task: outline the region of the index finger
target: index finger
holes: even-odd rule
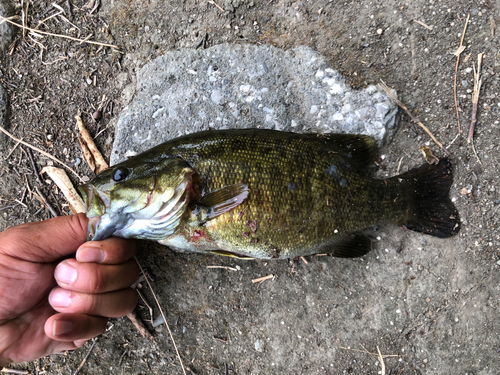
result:
[[[88,219],[84,213],[74,215],[57,217],[45,221],[28,223],[9,228],[0,233],[0,250],[13,257],[34,262],[51,262],[74,253],[82,243],[86,242],[88,223]]]

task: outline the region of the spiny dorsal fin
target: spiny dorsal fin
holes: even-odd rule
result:
[[[212,219],[238,206],[247,198],[249,191],[248,186],[242,183],[237,183],[239,184],[229,185],[216,190],[202,197],[196,204],[204,213],[203,217],[204,221]]]

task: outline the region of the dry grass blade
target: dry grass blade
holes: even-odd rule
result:
[[[470,16],[470,13],[469,13],[466,20],[459,47],[455,53],[455,56],[457,56],[457,58],[454,77],[454,97],[456,113],[458,126],[458,132],[461,133],[462,131],[460,125],[459,113],[457,97],[457,81],[458,67],[460,58],[460,54],[465,50],[465,46],[463,46],[463,42],[467,27]]]
[[[207,268],[212,269],[225,269],[234,271],[238,271],[238,268],[231,267],[227,266],[207,266]]]
[[[86,160],[93,172],[97,175],[108,168],[108,164],[104,159],[102,155],[95,144],[93,139],[84,126],[81,118],[78,114],[75,118],[77,122],[77,126],[81,134],[79,138],[80,143]]]
[[[379,87],[385,91],[398,105],[400,107],[406,112],[411,119],[425,131],[440,148],[444,151],[446,155],[450,155],[449,151],[442,145],[429,130],[426,126],[422,124],[418,118],[412,114],[402,102],[397,98],[389,87],[382,80],[380,84],[379,82]]]
[[[2,127],[0,125],[0,130],[12,139],[36,151],[53,160],[62,165],[72,172],[81,182],[84,182],[80,176],[70,167],[58,159],[54,157],[48,153],[36,147],[31,145],[28,143],[21,140],[14,136]]]
[[[58,214],[48,201],[47,199],[38,187],[35,187],[36,194],[34,193],[33,193],[38,199],[43,204],[44,204],[51,214],[53,218],[59,216]]]
[[[379,361],[381,365],[381,371],[382,375],[385,375],[386,373],[385,365],[383,357],[378,346],[377,345],[377,349]]]
[[[75,41],[82,43],[83,42],[88,44],[92,44],[101,46],[115,48],[113,49],[119,50],[119,47],[110,44],[97,42],[88,40],[84,40],[76,38],[69,36],[42,31],[33,29],[23,25],[13,22],[10,18],[6,18],[0,15],[0,20],[5,21],[24,30],[31,31],[29,32],[35,33],[67,39]]]
[[[163,318],[173,344],[182,369],[184,375],[186,375],[186,371],[184,366],[176,344],[171,331],[168,323],[165,316],[157,297],[147,277],[145,279],[152,293],[158,307]],[[134,257],[134,258],[140,269],[143,275],[145,273],[141,265],[135,256]]]
[[[65,171],[59,168],[53,167],[44,167],[40,173],[47,173],[49,176],[59,188],[66,198],[69,204],[70,209],[74,214],[84,212],[86,212],[85,204],[81,198],[76,191],[71,182]]]
[[[476,71],[475,65],[473,65],[474,71],[474,89],[472,97],[472,103],[473,105],[472,109],[471,122],[468,135],[467,142],[470,143],[472,139],[474,131],[476,120],[477,122],[477,114],[479,95],[482,83],[481,72],[482,59],[483,55],[481,52],[478,56],[478,67]]]

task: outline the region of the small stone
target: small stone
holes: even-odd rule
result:
[[[424,268],[424,266],[420,264],[419,264],[417,268],[418,268],[419,271],[422,271]]]
[[[80,158],[76,158],[75,163],[74,161],[74,165],[75,167],[81,164],[81,160]]]
[[[98,111],[93,112],[92,117],[96,120],[97,120],[101,119],[102,115],[102,112],[100,110],[96,110]]]
[[[261,341],[259,340],[257,340],[254,345],[255,346],[255,350],[259,352],[263,352],[263,345]]]
[[[381,35],[383,33],[383,29],[379,28],[380,29],[376,29],[378,30],[376,31],[378,35]]]

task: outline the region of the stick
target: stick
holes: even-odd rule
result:
[[[450,153],[434,136],[425,125],[423,125],[417,117],[413,115],[401,101],[399,101],[397,97],[396,97],[385,83],[385,82],[381,81],[381,83],[379,83],[379,87],[383,89],[398,105],[400,107],[407,113],[410,118],[424,130],[440,148],[444,151],[446,155],[450,155]]]
[[[231,267],[227,266],[207,266],[207,268],[212,269],[225,269],[234,271],[238,271],[238,269],[236,268]]]
[[[38,172],[36,165],[34,161],[32,153],[30,148],[26,148],[26,153],[27,153],[34,173],[41,187],[42,185],[43,187],[43,183]]]
[[[207,2],[214,5],[223,12],[225,12],[225,10],[214,1],[209,1]]]
[[[36,192],[40,197],[47,208],[50,212],[53,217],[57,217],[59,216],[57,212],[55,210],[50,204],[47,199],[39,189],[38,187],[35,187]]]
[[[0,370],[1,373],[16,374],[29,374],[29,372],[24,370],[21,370],[6,368],[5,367]]]
[[[85,357],[82,361],[78,368],[77,368],[73,374],[73,375],[77,375],[78,373],[84,365],[86,361],[90,355],[93,349],[97,342],[97,339],[94,339],[93,342],[92,346],[90,348]]]
[[[151,290],[158,307],[164,320],[175,349],[176,353],[181,365],[182,370],[184,375],[187,375],[184,366],[174,339],[168,323],[165,316],[162,308],[147,277],[145,279],[148,285]],[[141,265],[136,257],[134,255],[134,258],[140,269],[143,274],[145,274],[145,273]]]
[[[457,98],[457,76],[459,61],[461,52],[466,48],[463,46],[463,42],[467,27],[470,16],[470,13],[468,13],[460,43],[460,45],[456,53],[457,58],[455,70],[454,83],[454,96],[457,119],[458,127],[458,132],[461,133],[460,123]]]
[[[305,259],[306,258],[302,256],[300,257],[303,262],[307,265],[309,262]]]
[[[136,327],[139,332],[142,336],[151,340],[154,341],[154,337],[152,335],[145,326],[141,319],[138,317],[136,308],[131,313],[127,314],[127,316],[135,327]]]
[[[481,72],[482,59],[483,55],[481,52],[478,56],[478,67],[476,72],[475,65],[473,65],[474,71],[474,90],[472,98],[472,104],[473,104],[471,120],[467,142],[470,143],[472,139],[474,131],[476,120],[477,122],[477,112],[479,95],[482,83]]]
[[[252,283],[255,283],[262,282],[269,279],[273,279],[275,276],[272,274],[269,275],[264,277],[263,277],[255,279],[252,280]]]
[[[9,23],[25,30],[32,31],[30,32],[51,36],[58,37],[75,41],[82,43],[92,44],[101,46],[115,48],[113,49],[119,50],[119,47],[109,44],[92,41],[79,39],[69,36],[47,32],[30,28],[26,26],[21,25],[12,21],[11,20],[0,15],[0,20],[5,21]]]
[[[0,125],[0,131],[1,131],[14,140],[38,152],[59,163],[65,167],[78,177],[78,178],[81,182],[85,182],[73,169],[58,159],[54,157],[46,152],[21,140],[14,136],[2,127]]]

